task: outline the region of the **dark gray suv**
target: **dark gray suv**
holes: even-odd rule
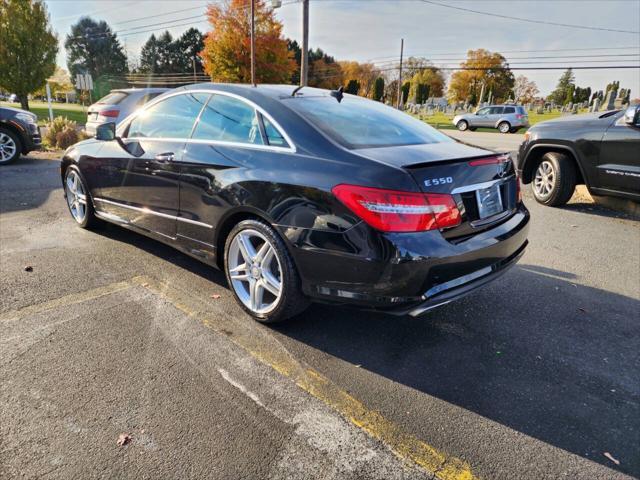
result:
[[[453,118],[453,124],[461,131],[470,130],[474,130],[479,127],[490,128],[496,128],[502,133],[516,133],[520,128],[529,128],[529,122],[528,115],[524,107],[515,105],[494,105],[481,108],[476,112],[458,115]]]

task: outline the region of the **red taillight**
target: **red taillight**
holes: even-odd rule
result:
[[[519,119],[525,118],[524,117],[524,115],[520,114],[516,114],[516,118]]]
[[[500,155],[469,161],[468,164],[470,166],[476,166],[496,164],[500,164],[505,162],[509,160],[509,155]]]
[[[360,218],[372,227],[385,232],[415,232],[457,226],[460,222],[460,213],[452,195],[444,194],[429,194],[389,190],[351,185],[342,184],[335,186],[332,190],[334,195]]]
[[[105,117],[117,117],[119,114],[119,110],[106,110],[98,112],[100,113],[98,114]]]

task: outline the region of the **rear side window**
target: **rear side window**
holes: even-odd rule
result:
[[[520,114],[524,114],[526,113],[524,107],[523,107],[519,106],[521,107],[516,107],[518,113]]]
[[[123,101],[129,94],[125,92],[112,92],[107,95],[99,100],[97,103],[100,104],[116,105]]]
[[[345,95],[341,102],[330,96],[306,97],[291,97],[284,99],[283,103],[298,113],[315,127],[338,143],[350,149],[382,147],[449,142],[453,140],[424,123],[404,113],[375,101],[349,95]]]
[[[257,115],[255,109],[243,101],[224,95],[214,94],[207,104],[194,130],[192,138],[194,139],[254,144],[263,144]]]
[[[268,144],[272,146],[289,147],[287,142],[279,131],[267,118],[263,116],[262,118],[266,136],[267,138]]]
[[[154,93],[150,93],[143,96],[136,102],[136,106],[141,106],[147,103],[158,96],[164,92],[156,92]]]
[[[193,94],[189,93],[169,97],[144,110],[131,121],[128,131],[128,138],[140,137],[147,138],[181,138],[188,139],[191,133],[195,121],[209,96],[208,94],[198,93]]]
[[[515,108],[513,107],[505,107],[504,109],[504,113],[507,114],[511,114],[515,113]]]

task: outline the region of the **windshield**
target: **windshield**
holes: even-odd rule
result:
[[[345,95],[340,103],[334,97],[294,97],[285,100],[286,105],[303,116],[313,125],[336,142],[350,149],[382,147],[449,142],[454,141],[425,123],[395,109],[378,102],[349,95]]]

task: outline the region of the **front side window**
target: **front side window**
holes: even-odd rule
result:
[[[490,108],[488,107],[480,109],[477,113],[477,115],[485,115],[489,114]]]
[[[193,132],[193,139],[242,143],[263,145],[263,141],[260,131],[257,114],[254,108],[241,100],[224,95],[214,94],[207,104]]]
[[[344,97],[341,102],[330,96],[302,97],[289,97],[282,102],[298,113],[324,134],[345,147],[352,149],[453,142],[453,140],[425,123],[395,109],[375,101],[349,95]]]
[[[498,115],[503,113],[503,107],[491,107],[490,110],[489,114],[494,115]]]
[[[202,93],[188,93],[171,96],[144,110],[131,121],[128,130],[128,138],[189,138],[195,121],[210,94]]]

